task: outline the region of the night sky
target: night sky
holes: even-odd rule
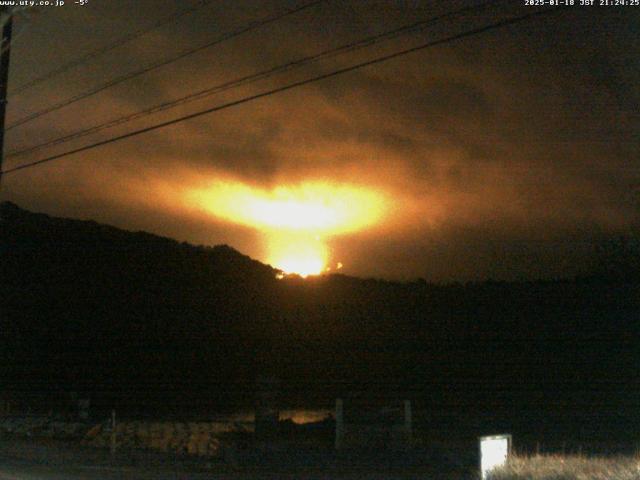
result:
[[[227,244],[260,261],[269,262],[264,227],[224,216],[199,193],[223,182],[268,196],[279,188],[296,189],[311,182],[338,189],[347,186],[374,196],[382,203],[373,220],[323,235],[329,267],[341,263],[346,274],[397,279],[424,278],[431,281],[567,277],[589,270],[595,248],[608,238],[634,234],[640,226],[640,43],[640,7],[575,7],[410,54],[398,58],[4,176],[0,196],[25,208],[53,215],[94,220],[133,230],[144,230],[197,244]],[[301,4],[305,1],[216,0],[179,19],[21,93],[12,95],[18,86],[199,2],[171,0],[91,0],[84,6],[45,7],[16,18],[10,70],[8,124],[115,78]],[[8,131],[5,152],[15,151],[271,67],[475,3],[468,1],[325,1],[116,86]],[[28,155],[5,159],[5,169],[100,140],[503,19],[536,10],[513,0],[393,40],[326,60]],[[343,208],[357,208],[350,225],[367,215],[370,199],[365,195],[362,206],[347,199]]]

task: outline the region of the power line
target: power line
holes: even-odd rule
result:
[[[166,25],[177,21],[181,18],[194,12],[210,4],[213,0],[199,0],[198,4],[161,20],[146,28],[140,29],[122,37],[114,42],[99,48],[83,56],[73,60],[46,74],[31,80],[13,90],[10,96],[15,96],[39,84],[68,71],[78,66],[145,35],[150,32]]]
[[[282,64],[272,68],[217,85],[159,105],[100,124],[17,151],[9,152],[7,157],[21,156],[48,147],[65,143],[94,133],[157,113],[171,108],[198,100],[217,93],[265,79],[273,75],[308,65],[319,60],[354,51],[396,38],[402,35],[415,32],[446,19],[454,18],[470,11],[479,11],[501,2],[503,0],[490,0],[479,5],[466,7],[413,23],[371,36],[361,40]]]
[[[116,78],[89,91],[74,96],[66,100],[50,106],[26,116],[18,120],[6,128],[7,131],[76,102],[92,96],[114,86],[132,79],[174,62],[221,43],[263,26],[317,5],[327,0],[315,0],[301,6],[270,16],[237,29],[201,46],[185,50],[170,58],[153,63],[143,68]]]
[[[26,163],[0,172],[6,174],[29,168],[118,141],[129,138],[221,110],[286,91],[305,85],[333,77],[386,61],[431,47],[443,44],[521,22],[529,19],[565,9],[564,7],[553,7],[500,21],[436,40],[403,50],[382,56],[300,81],[295,82],[197,112],[107,139],[32,162]]]

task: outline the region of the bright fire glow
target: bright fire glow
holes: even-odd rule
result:
[[[221,182],[215,183],[207,188],[193,192],[194,199],[212,214],[230,221],[262,229],[301,231],[329,234],[338,234],[356,231],[373,224],[379,220],[384,210],[384,200],[380,194],[360,187],[348,186],[334,186],[325,182],[309,182],[293,187],[278,187],[272,190],[257,189],[239,182]]]
[[[326,243],[326,237],[354,232],[376,224],[386,211],[386,202],[383,195],[372,190],[350,185],[336,185],[325,182],[308,182],[295,186],[283,186],[268,190],[257,188],[235,181],[218,181],[202,189],[191,191],[190,201],[214,215],[225,220],[259,229],[266,236],[267,250],[267,262],[287,273],[295,273],[303,276],[320,274],[327,269],[329,253]]]
[[[294,273],[304,277],[311,275],[317,275],[323,272],[329,256],[328,249],[323,241],[318,237],[312,235],[296,234],[292,235],[288,234],[279,235],[274,233],[269,235],[267,240],[268,246],[268,262],[288,274]]]

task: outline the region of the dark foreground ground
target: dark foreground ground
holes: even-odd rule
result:
[[[324,450],[320,451],[248,451],[239,455],[234,461],[208,460],[144,452],[119,452],[113,457],[108,451],[83,447],[65,442],[10,438],[1,438],[0,443],[0,480],[24,480],[145,479],[174,480],[217,479],[222,480],[261,479],[380,479],[474,479],[473,465],[463,465],[450,458],[425,451],[416,451],[411,453],[389,452],[347,452],[339,454]]]

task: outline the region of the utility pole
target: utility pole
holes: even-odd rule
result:
[[[6,116],[7,95],[8,79],[11,41],[13,18],[13,11],[9,6],[4,6],[0,8],[0,18],[2,22],[2,40],[0,44],[0,188],[1,186],[4,153],[5,114]]]

